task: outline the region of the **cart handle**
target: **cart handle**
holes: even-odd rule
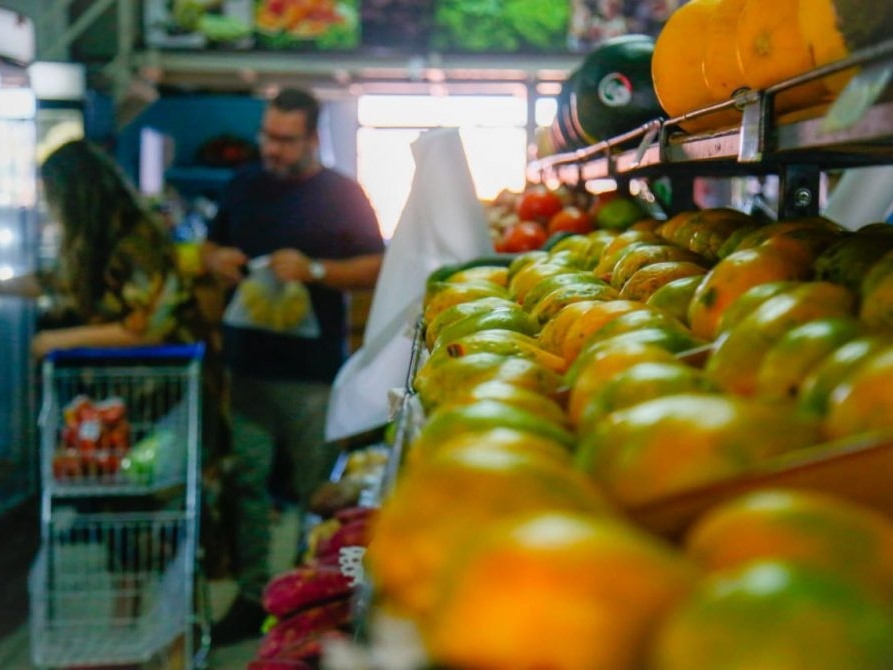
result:
[[[189,359],[200,360],[204,357],[206,346],[202,342],[191,344],[171,344],[128,347],[82,347],[67,349],[59,349],[51,351],[46,355],[46,360],[54,362],[62,362],[74,360],[94,360],[125,359],[129,360],[138,359]]]

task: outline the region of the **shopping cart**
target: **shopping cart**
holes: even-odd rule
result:
[[[41,545],[29,577],[31,612],[31,654],[34,665],[42,669],[165,662],[165,667],[190,668],[203,667],[210,644],[207,596],[197,563],[199,512],[202,344],[152,347],[53,351],[42,365],[42,402],[39,420],[41,443]]]

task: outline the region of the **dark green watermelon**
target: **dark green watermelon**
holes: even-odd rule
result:
[[[583,138],[588,143],[606,140],[637,128],[663,114],[655,93],[651,73],[651,61],[654,49],[654,39],[646,35],[626,35],[604,41],[587,56],[582,64],[568,80],[569,88],[568,106],[574,130],[568,132]]]

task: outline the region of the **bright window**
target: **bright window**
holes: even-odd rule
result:
[[[358,102],[358,178],[369,195],[379,219],[383,235],[388,239],[392,236],[410,191],[415,167],[410,145],[424,130],[441,127],[458,127],[477,196],[482,199],[491,199],[504,189],[519,191],[524,185],[526,163],[528,159],[527,138],[527,104],[523,97],[483,95],[428,96],[416,95],[364,95]],[[554,99],[544,97],[534,106],[538,126],[551,124],[549,100],[554,114]]]

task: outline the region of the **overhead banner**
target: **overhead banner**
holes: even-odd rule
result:
[[[685,0],[146,0],[144,7],[144,33],[147,47],[173,49],[273,50],[425,54],[430,52],[476,54],[537,54],[586,53],[603,40],[627,33],[656,34],[668,17]]]

